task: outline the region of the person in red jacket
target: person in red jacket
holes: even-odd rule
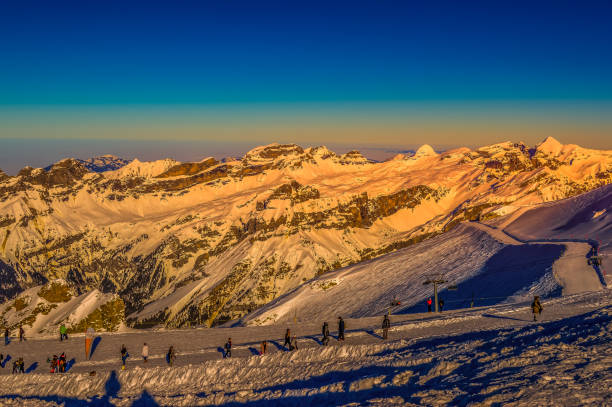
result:
[[[431,297],[427,299],[427,302],[428,312],[432,312],[432,301]]]

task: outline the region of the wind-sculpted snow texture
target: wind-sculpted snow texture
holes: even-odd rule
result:
[[[281,326],[244,328],[176,331],[103,335],[96,354],[103,353],[96,362],[80,362],[82,337],[67,344],[69,358],[76,354],[78,359],[68,373],[52,375],[40,372],[44,367],[30,367],[30,373],[23,375],[0,375],[0,404],[8,406],[138,406],[186,406],[209,405],[247,406],[282,405],[295,406],[318,405],[359,406],[521,405],[546,406],[599,406],[612,404],[612,298],[607,291],[544,301],[543,321],[532,323],[528,304],[515,304],[467,310],[436,317],[420,316],[405,320],[393,315],[389,341],[383,342],[378,335],[380,319],[350,320],[346,343],[339,344],[334,340],[325,348],[317,342],[316,327],[291,327],[299,330],[301,347],[289,353],[276,344],[285,329]],[[125,371],[118,370],[119,358],[108,350],[117,352],[122,342],[132,349],[144,340],[151,342],[153,356],[148,366],[132,356]],[[224,359],[209,346],[228,335],[236,339],[232,359]],[[175,340],[179,353],[175,367],[164,367],[162,346]],[[268,336],[270,353],[263,356],[256,354],[257,341]],[[27,365],[45,352],[33,350],[28,356]],[[60,345],[40,341],[49,350]]]
[[[272,145],[255,148],[239,160],[206,158],[196,163],[180,163],[170,159],[149,162],[131,161],[128,165],[109,157],[88,163],[67,158],[45,170],[26,167],[12,178],[0,173],[0,248],[1,300],[12,300],[21,291],[59,279],[67,282],[78,296],[95,290],[120,296],[125,305],[127,324],[140,327],[162,324],[172,327],[193,325],[200,321],[212,326],[240,318],[322,274],[391,253],[450,230],[463,221],[504,216],[516,208],[571,197],[610,183],[612,153],[559,144],[551,137],[532,150],[521,143],[502,143],[473,150],[462,148],[438,154],[430,146],[422,146],[415,154],[380,163],[371,162],[356,151],[338,155],[324,147],[305,148],[295,145]],[[118,169],[99,172],[91,166],[106,163]],[[487,262],[484,257],[474,253],[473,258],[454,262]],[[29,335],[40,334],[29,324],[24,325]],[[388,295],[381,292],[377,302]]]

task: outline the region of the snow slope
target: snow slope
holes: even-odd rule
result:
[[[500,229],[494,225],[507,225],[503,218],[488,225],[475,222],[460,225],[452,231],[385,256],[328,273],[301,286],[243,318],[243,323],[256,325],[293,320],[333,319],[335,314],[356,317],[378,315],[391,308],[396,312],[417,312],[423,309],[425,298],[432,296],[431,286],[423,286],[424,281],[437,277],[448,282],[440,286],[440,295],[444,300],[447,309],[469,306],[474,301],[480,304],[525,301],[535,295],[546,297],[601,290],[604,280],[597,269],[586,262],[592,247],[587,243],[575,242],[565,238],[565,234],[556,232],[570,224],[592,232],[596,236],[610,241],[608,233],[600,224],[605,216],[592,214],[609,207],[612,188],[607,186],[585,195],[519,212],[507,229]],[[516,239],[507,230],[530,238],[529,243]],[[457,290],[447,290],[448,285],[455,285]],[[399,301],[401,305],[390,307],[393,301]],[[582,223],[575,219],[585,219]]]
[[[290,405],[342,405],[346,406],[399,405],[437,406],[442,405],[477,405],[600,406],[612,403],[610,388],[612,384],[612,294],[607,291],[571,296],[545,301],[540,323],[532,322],[528,304],[501,305],[451,312],[438,316],[425,315],[393,316],[389,341],[380,341],[379,318],[348,320],[346,342],[339,345],[334,338],[326,348],[318,344],[318,325],[290,325],[299,335],[299,350],[287,353],[280,344],[284,326],[179,330],[100,335],[91,361],[82,361],[83,337],[72,336],[67,342],[36,340],[8,345],[6,351],[13,357],[24,356],[29,373],[25,375],[0,375],[0,403],[7,406],[129,406],[133,405],[168,406],[224,405],[239,406]],[[53,375],[45,373],[47,354],[66,350],[70,365],[69,373]],[[231,335],[235,345],[232,359],[222,359],[216,347]],[[168,368],[163,355],[170,343],[179,349],[176,365]],[[118,350],[123,342],[131,354],[125,371],[119,370]],[[150,364],[144,365],[137,354],[145,341],[150,344],[152,357]],[[269,339],[269,354],[260,357],[257,350],[261,339]]]

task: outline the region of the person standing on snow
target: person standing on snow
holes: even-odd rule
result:
[[[61,373],[65,373],[66,371],[66,363],[67,365],[65,353],[62,353],[59,358],[59,372]]]
[[[427,302],[428,312],[432,312],[432,301],[431,297],[427,299],[426,304]]]
[[[50,363],[50,373],[55,373],[56,371],[58,360],[58,359],[57,355],[53,355],[53,357],[52,359],[48,359],[47,362]]]
[[[345,339],[345,333],[344,335],[345,329],[345,323],[342,317],[338,317],[338,341],[344,341]]]
[[[126,362],[128,355],[127,349],[125,345],[123,344],[122,344],[120,352],[121,354],[122,365],[121,370],[125,370],[126,366]]]
[[[173,366],[174,361],[176,357],[176,354],[174,349],[173,346],[170,346],[170,347],[167,354],[167,359],[170,366]]]
[[[6,347],[9,343],[9,329],[7,328],[5,328],[4,336],[5,338],[5,345]]]
[[[534,321],[537,321],[537,315],[541,315],[543,308],[543,306],[541,305],[539,296],[535,296],[531,306],[533,314]]]
[[[439,311],[442,312],[443,310],[444,304],[444,300],[440,298],[438,302],[439,306]]]
[[[329,327],[327,322],[324,322],[323,326],[322,327],[322,345],[327,345],[329,342],[329,335],[330,335],[329,331]]]
[[[66,325],[62,323],[60,326],[59,330],[60,332],[60,341],[62,341],[65,339],[67,340],[68,338]]]
[[[260,355],[262,355],[266,354],[267,348],[267,342],[268,341],[264,340],[261,342],[261,346]]]
[[[283,346],[288,350],[292,350],[290,349],[291,345],[291,336],[290,329],[287,329],[285,335],[284,344]]]
[[[384,318],[382,324],[383,338],[385,341],[388,337],[388,333],[390,326],[390,321],[388,317],[388,315],[384,315]]]
[[[13,363],[13,368],[12,372],[13,374],[18,373],[25,373],[25,369],[24,366],[25,364],[22,356],[15,361]]]
[[[231,336],[226,343],[224,347],[225,349],[224,358],[229,357],[231,357],[231,351],[232,345]]]
[[[142,355],[144,363],[147,363],[147,361],[149,354],[149,348],[146,342],[145,344],[144,342],[142,350]]]
[[[22,326],[20,326],[19,329],[19,341],[25,341],[25,332]]]

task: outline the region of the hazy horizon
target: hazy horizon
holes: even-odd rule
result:
[[[190,161],[211,151],[230,155],[272,142],[306,145],[371,146],[392,150],[411,148],[426,143],[436,146],[481,146],[509,140],[533,145],[547,137],[592,148],[612,150],[612,55],[610,51],[612,5],[593,2],[579,6],[569,3],[546,4],[529,2],[466,4],[448,1],[434,4],[329,2],[292,3],[235,1],[228,3],[188,2],[176,5],[154,3],[104,4],[75,3],[65,7],[41,1],[35,6],[16,2],[6,4],[0,17],[0,34],[4,40],[0,48],[0,168],[11,173],[26,165],[43,166],[65,156],[89,157],[106,153],[148,159],[167,157]]]

